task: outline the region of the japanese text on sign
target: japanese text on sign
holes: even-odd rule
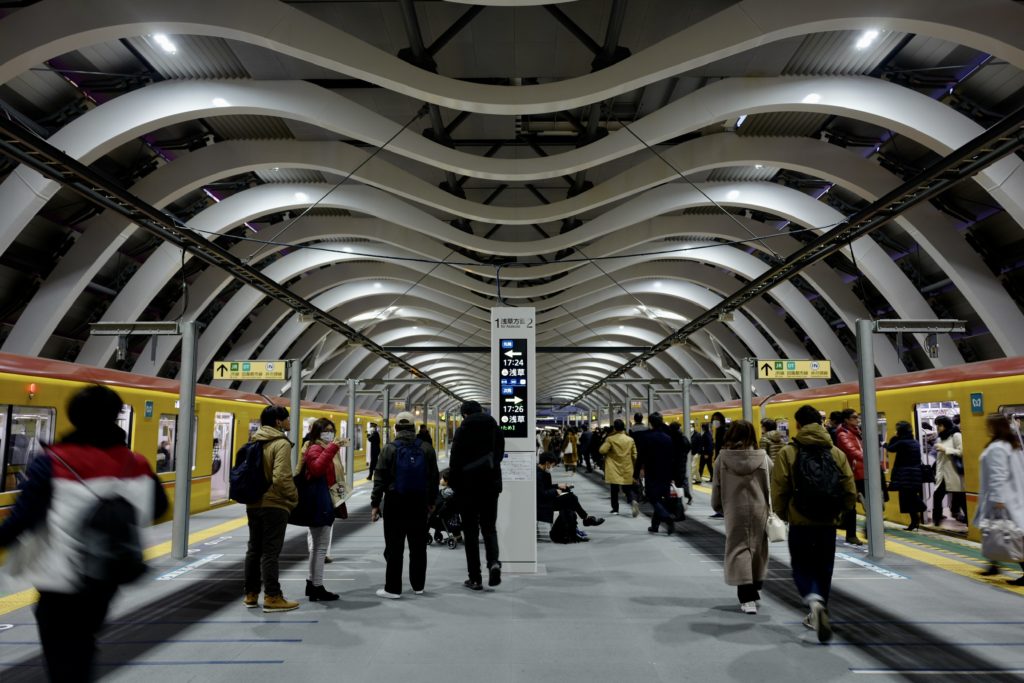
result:
[[[499,351],[499,386],[500,384],[498,419],[500,428],[509,438],[523,438],[527,436],[528,392],[527,341],[523,339],[501,339]]]
[[[757,379],[829,379],[831,375],[831,362],[824,360],[796,360],[774,359],[757,359]]]
[[[214,379],[223,380],[286,380],[286,362],[281,360],[266,361],[262,360],[246,360],[244,361],[218,361],[214,363],[213,373]]]

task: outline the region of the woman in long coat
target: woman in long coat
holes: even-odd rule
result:
[[[986,423],[991,440],[980,456],[980,482],[977,511],[973,523],[977,527],[982,520],[1006,516],[1019,528],[1024,528],[1024,445],[1021,440],[1021,434],[1013,428],[1009,419],[1004,415],[997,413],[988,416]],[[993,561],[984,575],[994,575],[999,573],[1000,565]],[[1009,582],[1018,586],[1024,586],[1024,575]],[[1024,571],[1024,561],[1020,565]]]
[[[769,486],[771,464],[765,451],[758,448],[755,427],[747,421],[738,420],[731,423],[723,439],[723,446],[715,462],[712,489],[712,508],[725,516],[726,538],[724,567],[726,584],[736,586],[742,612],[756,615],[760,589],[768,572],[769,549],[766,527],[770,507]]]
[[[912,426],[907,421],[901,421],[896,424],[896,433],[885,447],[887,451],[895,453],[890,478],[889,490],[899,492],[899,512],[910,515],[910,523],[906,530],[911,532],[919,527],[921,513],[926,509],[922,496],[923,479],[921,469],[921,453],[920,446],[912,431]]]
[[[571,467],[575,474],[579,458],[579,451],[578,438],[575,427],[571,427],[568,432],[567,437],[563,446],[563,464],[566,471]]]
[[[936,525],[940,524],[943,517],[944,501],[947,493],[951,494],[950,512],[952,517],[962,522],[966,522],[966,498],[963,474],[963,438],[959,429],[948,416],[940,416],[934,421],[937,430],[935,489],[933,500],[933,518]]]

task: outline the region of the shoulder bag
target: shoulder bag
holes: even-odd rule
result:
[[[769,542],[773,543],[786,541],[788,537],[788,526],[773,510],[771,498],[771,485],[767,470],[765,476],[768,486],[768,501],[769,511],[766,526],[766,530]],[[768,459],[766,455],[766,463]]]

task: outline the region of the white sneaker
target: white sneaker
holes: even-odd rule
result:
[[[639,504],[635,501],[631,502],[632,514],[634,518],[638,517],[640,513],[640,509]]]
[[[748,614],[757,614],[758,611],[756,603],[752,601],[748,602],[740,603],[740,608],[743,613]]]
[[[419,595],[423,595],[425,591],[422,589],[420,590],[414,590],[414,594]]]
[[[816,600],[811,603],[811,621],[817,634],[819,642],[824,643],[831,641],[833,635],[829,620],[827,609],[823,602]]]
[[[388,592],[383,588],[376,590],[376,596],[387,599],[400,599],[401,595]]]

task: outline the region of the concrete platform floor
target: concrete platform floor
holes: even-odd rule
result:
[[[465,574],[463,549],[430,546],[427,594],[383,602],[374,595],[384,575],[382,526],[368,524],[368,491],[363,487],[350,503],[351,519],[338,523],[326,585],[342,595],[340,602],[311,604],[301,597],[306,576],[304,531],[291,527],[282,559],[285,594],[302,602],[300,610],[271,616],[241,606],[241,561],[247,534],[244,525],[220,534],[216,530],[245,514],[235,505],[198,516],[194,529],[212,529],[184,563],[158,557],[151,574],[119,595],[101,643],[100,673],[106,681],[462,681],[803,681],[862,680],[1024,680],[1024,602],[1015,594],[903,555],[891,554],[881,566],[867,562],[864,550],[840,545],[832,607],[837,638],[824,647],[800,623],[804,613],[791,581],[785,544],[773,544],[773,563],[758,616],[740,614],[734,590],[722,580],[722,522],[710,519],[706,493],[700,493],[676,536],[648,534],[646,517],[614,516],[590,532],[591,542],[569,546],[539,543],[540,574],[508,577],[498,589],[475,594],[460,586]],[[0,615],[0,682],[37,681],[43,677],[36,631],[30,607]],[[594,476],[572,477],[585,508],[601,517],[609,511],[606,490]],[[167,533],[158,527],[152,541]],[[556,481],[570,478],[556,471]]]

